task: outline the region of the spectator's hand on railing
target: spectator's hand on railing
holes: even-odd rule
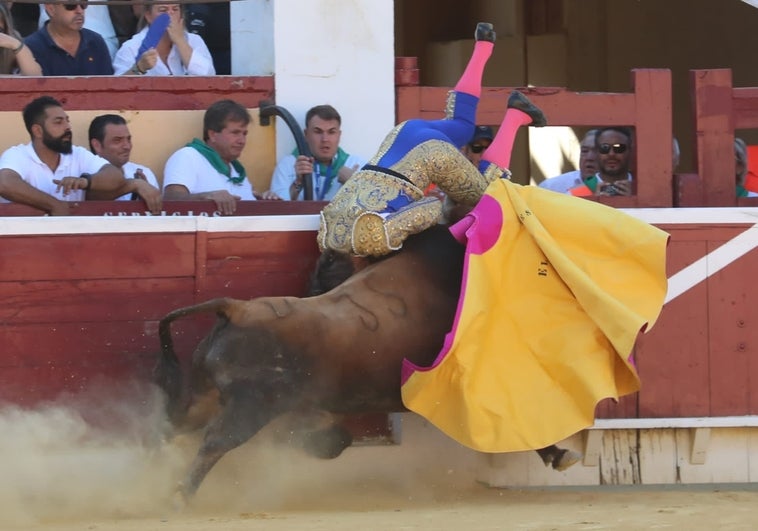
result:
[[[239,196],[230,194],[227,190],[217,190],[207,194],[207,197],[215,202],[217,208],[223,215],[231,215],[235,213],[238,201],[242,198]]]
[[[134,187],[134,191],[146,204],[149,211],[155,215],[160,214],[162,207],[162,198],[161,191],[145,180],[138,178],[132,180]]]
[[[48,212],[50,216],[67,216],[71,215],[71,207],[73,203],[67,201],[63,201],[55,200]]]
[[[282,200],[281,196],[270,190],[259,193],[254,191],[254,195],[257,199],[264,200]]]

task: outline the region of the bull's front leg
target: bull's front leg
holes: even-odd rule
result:
[[[264,392],[253,389],[250,381],[222,392],[222,408],[206,429],[203,442],[185,480],[180,485],[176,501],[177,509],[186,504],[193,496],[208,473],[224,454],[246,442],[281,412],[264,401]]]

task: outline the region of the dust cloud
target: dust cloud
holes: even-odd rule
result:
[[[87,517],[145,514],[164,509],[186,459],[178,449],[161,443],[168,426],[163,414],[162,395],[149,384],[129,384],[117,386],[102,384],[78,396],[63,396],[54,402],[39,405],[32,409],[5,404],[0,406],[0,527],[54,520],[69,520]]]
[[[162,394],[153,385],[102,383],[76,395],[62,397],[32,409],[0,404],[0,529],[109,520],[160,519],[176,517],[173,503],[176,487],[185,474],[200,444],[200,433],[178,435],[168,440],[169,426],[164,414]],[[472,488],[475,473],[470,453],[446,456],[446,452],[459,453],[458,444],[440,445],[437,430],[424,425],[409,443],[368,448],[350,447],[338,459],[322,461],[305,455],[300,449],[278,444],[266,429],[242,447],[228,453],[211,471],[183,515],[228,514],[256,511],[367,508],[391,507],[399,501],[415,502],[445,499]]]

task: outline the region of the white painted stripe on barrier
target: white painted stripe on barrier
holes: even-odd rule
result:
[[[668,280],[668,289],[665,302],[669,302],[757,247],[758,247],[758,223],[746,230],[672,276]]]
[[[0,217],[0,235],[62,235],[79,234],[170,233],[203,231],[214,232],[276,232],[299,231],[317,231],[319,224],[319,215],[287,215],[220,217],[198,216],[75,216],[62,218],[58,217]]]
[[[654,429],[677,428],[725,428],[758,427],[758,416],[754,415],[740,416],[702,417],[645,418],[596,419],[594,425],[587,429]]]
[[[620,209],[624,212],[640,220],[656,225],[665,224],[754,224],[758,223],[758,208],[742,207],[703,207],[701,208],[654,208]]]

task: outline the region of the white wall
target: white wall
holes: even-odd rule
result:
[[[302,126],[305,113],[311,106],[328,103],[337,108],[343,119],[342,145],[346,150],[370,158],[394,123],[394,4],[391,0],[241,0],[232,3],[232,70],[235,75],[275,75],[276,103],[290,111]],[[285,126],[277,128],[277,158],[293,150],[294,141]]]

